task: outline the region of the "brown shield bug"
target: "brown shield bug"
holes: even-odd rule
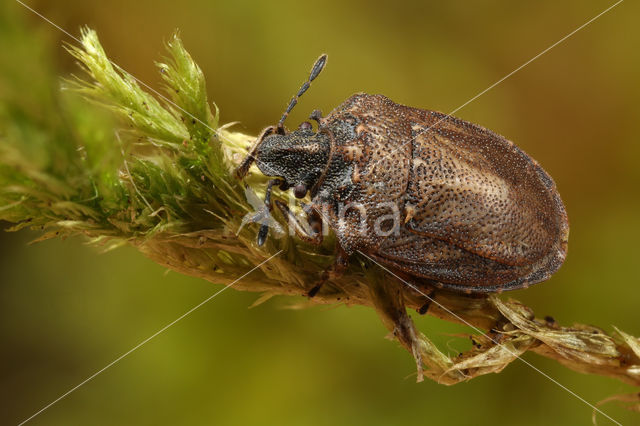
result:
[[[382,95],[355,94],[323,118],[317,109],[309,117],[317,122],[317,130],[308,122],[303,122],[296,131],[287,131],[283,123],[300,97],[323,69],[327,56],[323,55],[315,62],[309,77],[289,104],[279,123],[264,130],[236,171],[238,178],[244,177],[253,161],[264,175],[275,177],[268,184],[263,215],[271,211],[271,187],[277,185],[284,190],[292,188],[296,199],[310,194],[311,204],[303,207],[308,217],[302,221],[281,201],[276,204],[298,236],[309,242],[319,244],[323,239],[322,224],[326,222],[337,238],[336,261],[309,293],[312,297],[324,281],[344,270],[349,255],[359,251],[404,275],[433,286],[468,293],[485,293],[520,288],[548,279],[563,263],[567,252],[568,221],[565,209],[552,179],[533,159],[507,139],[480,126],[437,112],[398,105]],[[264,243],[269,227],[262,224],[258,234],[258,244]]]

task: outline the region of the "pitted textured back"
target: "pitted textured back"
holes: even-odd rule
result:
[[[466,292],[491,292],[524,287],[548,279],[563,263],[567,252],[568,222],[565,210],[553,180],[535,161],[507,139],[479,126],[441,113],[399,105],[381,95],[355,94],[325,117],[315,110],[310,117],[318,122],[317,133],[307,121],[294,132],[287,132],[282,124],[288,113],[324,65],[326,57],[322,56],[313,68],[310,78],[290,104],[278,125],[265,130],[248,156],[254,155],[260,169],[276,177],[269,186],[278,183],[283,190],[294,186],[295,197],[302,198],[310,191],[311,203],[307,208],[308,224],[304,225],[281,203],[276,203],[300,238],[318,244],[323,240],[320,232],[310,232],[324,220],[337,237],[336,264],[324,276],[324,280],[344,269],[348,256],[360,251],[401,273],[413,277],[417,285],[433,286]],[[260,144],[268,144],[269,150],[260,150]],[[269,201],[264,209],[272,209]]]

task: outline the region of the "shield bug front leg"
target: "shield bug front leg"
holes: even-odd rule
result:
[[[265,194],[264,207],[258,212],[257,212],[252,221],[256,222],[261,223],[257,238],[257,242],[258,246],[262,246],[266,240],[268,234],[269,228],[269,224],[268,224],[270,215],[273,208],[271,201],[271,197],[272,191],[273,186],[277,184],[281,186],[285,183],[280,179],[273,179],[268,182],[267,187]]]
[[[276,130],[276,126],[270,126],[265,128],[260,135],[252,145],[249,150],[248,153],[237,168],[235,169],[235,173],[238,179],[244,178],[247,174],[251,165],[255,162],[255,155],[257,150],[259,146],[267,136],[273,134]]]

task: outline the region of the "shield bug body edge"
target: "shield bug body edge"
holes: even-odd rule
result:
[[[302,223],[281,201],[275,203],[301,239],[318,244],[322,241],[321,224],[324,220],[337,236],[336,261],[310,293],[315,294],[323,282],[344,269],[349,255],[361,251],[386,266],[427,285],[468,293],[485,293],[520,288],[548,279],[562,264],[566,255],[569,226],[565,209],[552,179],[535,161],[510,141],[480,126],[437,112],[399,105],[381,95],[355,94],[325,117],[316,110],[310,116],[319,125],[315,133],[310,122],[303,122],[297,130],[289,132],[284,128],[284,120],[327,62],[324,54],[315,63],[310,76],[293,99],[277,125],[265,128],[236,172],[239,178],[243,178],[254,161],[263,174],[276,177],[269,182],[264,209],[271,211],[270,188],[277,184],[282,189],[292,188],[295,196],[300,199],[310,192],[311,204],[305,207],[308,223]],[[262,245],[268,233],[267,225],[261,225],[257,242]]]

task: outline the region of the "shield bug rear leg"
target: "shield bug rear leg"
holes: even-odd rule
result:
[[[424,315],[427,313],[430,306],[431,302],[429,299],[427,302],[420,307],[417,311],[420,315]]]
[[[423,304],[417,310],[417,312],[421,315],[425,315],[428,311],[432,303],[435,302],[435,298],[436,290],[435,288],[430,288],[429,290],[425,292],[421,292],[424,296],[425,299]]]
[[[414,291],[422,296],[423,301],[421,306],[415,310],[419,315],[425,315],[428,311],[435,298],[437,283],[431,280],[416,281],[414,276],[398,271],[391,275],[391,277],[399,278],[399,281],[409,285]],[[424,286],[428,283],[431,285]]]

